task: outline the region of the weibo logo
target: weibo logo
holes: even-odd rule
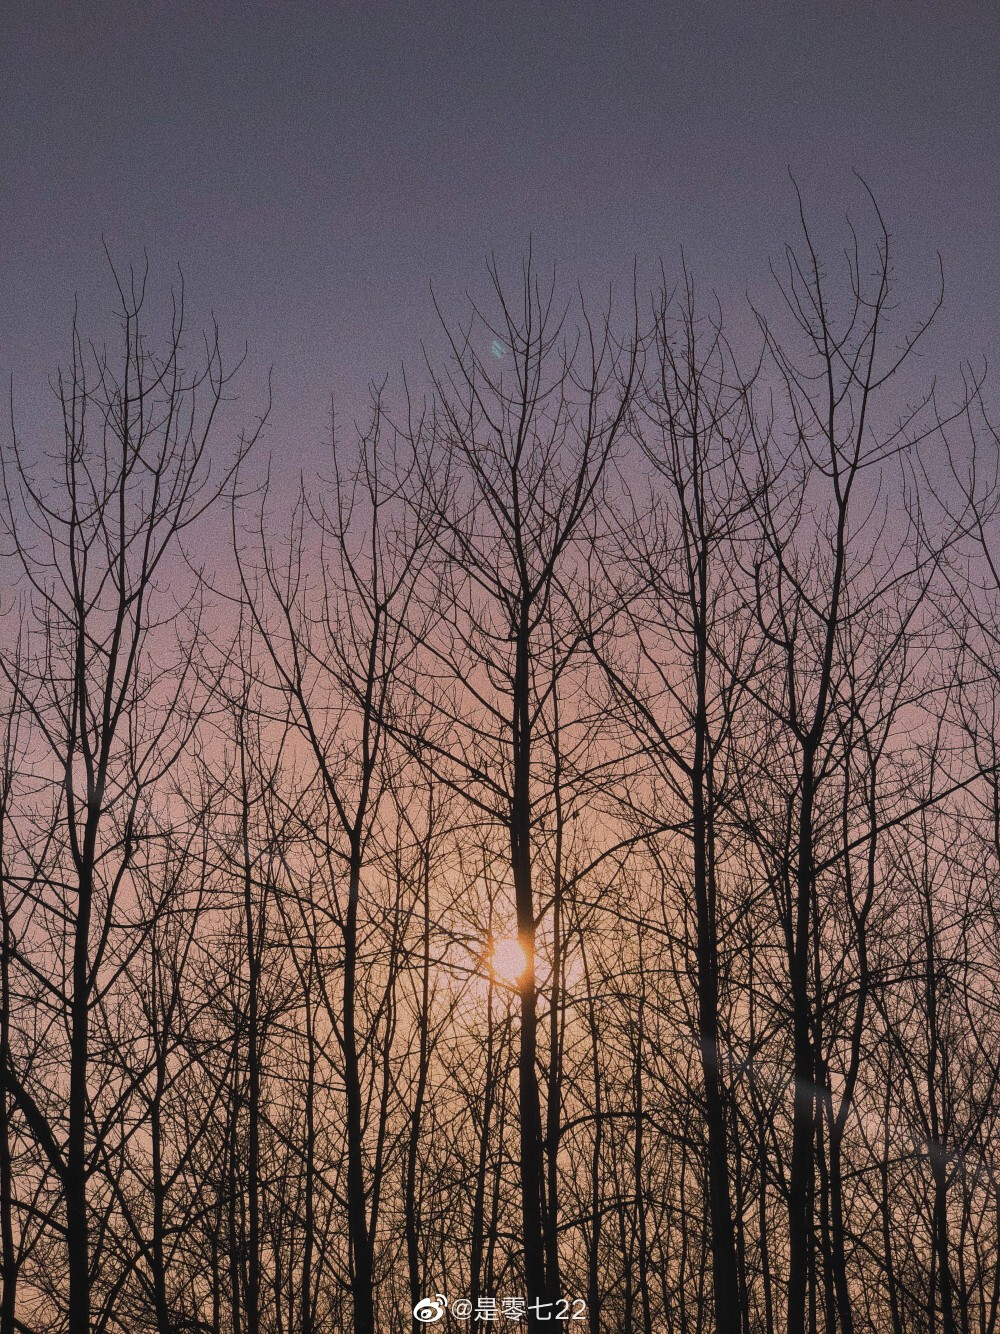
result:
[[[413,1309],[413,1316],[422,1323],[429,1324],[438,1322],[444,1317],[447,1306],[447,1298],[442,1294],[437,1294],[433,1297],[424,1297],[417,1302]]]

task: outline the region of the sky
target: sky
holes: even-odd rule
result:
[[[894,234],[902,290],[920,309],[934,291],[938,250],[946,267],[946,303],[929,357],[995,357],[1000,268],[998,225],[1000,138],[1000,6],[908,0],[432,0],[392,4],[386,0],[20,0],[7,7],[0,44],[0,369],[30,419],[47,376],[64,356],[74,296],[88,331],[106,332],[113,303],[101,238],[120,264],[149,258],[153,287],[162,293],[182,266],[196,321],[214,312],[232,349],[249,344],[246,404],[259,403],[263,369],[273,366],[274,408],[267,438],[276,458],[307,466],[324,435],[331,399],[350,416],[363,401],[366,384],[412,363],[436,329],[430,283],[447,310],[461,311],[463,293],[484,291],[486,257],[515,268],[528,244],[570,290],[627,283],[633,262],[651,278],[659,258],[675,273],[682,248],[699,284],[734,309],[766,289],[767,263],[797,226],[792,172],[823,244],[842,245],[844,216],[869,217],[854,171],[870,182]]]

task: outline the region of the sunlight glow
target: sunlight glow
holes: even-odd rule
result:
[[[524,949],[516,938],[502,938],[494,942],[493,952],[489,960],[491,968],[496,978],[512,986],[517,986],[527,966],[527,960]]]

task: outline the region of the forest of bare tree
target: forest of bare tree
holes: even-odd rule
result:
[[[119,318],[104,340],[76,322],[56,389],[63,431],[44,435],[13,406],[3,453],[0,832],[0,1334],[308,1334],[497,1326],[633,1334],[1000,1334],[1000,443],[976,368],[937,381],[922,356],[939,297],[895,279],[888,233],[876,213],[873,235],[822,255],[807,227],[780,255],[739,339],[685,268],[599,311],[528,260],[511,280],[491,266],[488,300],[442,318],[443,350],[372,393],[368,419],[330,432],[325,467],[292,496],[269,478],[266,397],[214,331],[188,330],[181,291],[164,326],[139,272],[108,270]]]

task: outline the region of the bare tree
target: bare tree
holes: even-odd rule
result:
[[[30,972],[42,985],[52,1042],[66,1076],[47,1084],[28,1080],[9,1052],[3,1081],[60,1185],[65,1211],[68,1329],[74,1334],[91,1331],[92,1264],[88,1185],[96,1164],[90,1089],[92,1022],[145,937],[129,889],[144,803],[187,744],[192,726],[190,714],[177,708],[188,680],[198,615],[197,597],[170,597],[161,582],[179,563],[181,535],[211,506],[229,483],[233,467],[212,471],[208,444],[231,370],[225,370],[216,330],[207,339],[202,369],[185,372],[183,291],[175,301],[165,352],[154,352],[144,333],[145,276],[122,279],[113,271],[119,295],[120,347],[114,355],[84,341],[74,320],[70,368],[56,382],[64,433],[49,475],[29,467],[16,432],[3,464],[3,520],[25,589],[23,638],[0,654],[0,670],[33,730],[28,761],[46,788],[47,811],[30,853],[32,921],[12,950],[13,966]],[[252,438],[242,438],[236,457],[246,456]]]
[[[952,790],[946,781],[908,801],[889,756],[899,762],[929,694],[925,662],[937,632],[928,619],[929,598],[954,532],[932,533],[923,516],[911,523],[905,507],[905,482],[927,440],[941,438],[962,407],[942,416],[931,388],[894,416],[888,404],[937,308],[909,336],[894,338],[887,318],[892,289],[889,234],[876,208],[879,237],[873,278],[865,280],[857,237],[847,255],[846,300],[840,306],[804,220],[802,254],[787,246],[780,288],[794,331],[783,338],[761,317],[765,344],[790,429],[786,449],[777,444],[777,422],[756,425],[760,469],[769,484],[756,492],[760,537],[753,565],[757,614],[765,650],[758,689],[763,717],[775,723],[774,772],[787,765],[786,789],[775,801],[788,812],[772,876],[787,958],[794,1092],[788,1186],[788,1330],[800,1334],[815,1321],[820,1286],[824,1286],[827,1326],[853,1329],[852,1300],[847,1279],[841,1159],[845,1124],[852,1109],[871,994],[868,930],[881,858],[880,832],[901,823]],[[832,1053],[840,1044],[829,980],[851,956],[856,988],[846,1014],[847,1055],[836,1077],[840,1098],[832,1096]],[[846,909],[851,936],[838,963],[830,961],[830,935]],[[868,859],[857,882],[851,857],[862,848]]]
[[[754,651],[741,618],[747,591],[740,583],[738,550],[752,524],[753,473],[747,478],[752,405],[749,390],[728,352],[719,320],[700,322],[688,275],[676,313],[665,285],[656,301],[651,353],[637,407],[641,456],[650,468],[652,494],[632,496],[633,511],[622,515],[620,550],[604,552],[609,578],[617,586],[616,611],[605,623],[583,628],[609,679],[627,723],[637,736],[640,758],[630,777],[631,799],[642,829],[653,838],[667,828],[683,828],[685,872],[677,892],[691,895],[694,907],[693,980],[697,998],[696,1029],[702,1069],[712,1261],[713,1313],[718,1330],[737,1334],[748,1318],[741,1308],[732,1195],[721,991],[726,972],[719,941],[727,919],[725,853],[717,831],[734,799],[721,789],[732,770],[735,719],[755,670]]]
[[[378,820],[398,762],[388,751],[388,724],[397,707],[395,683],[409,647],[405,609],[427,539],[399,504],[399,490],[407,479],[393,474],[394,460],[382,445],[383,414],[376,400],[371,431],[360,440],[355,470],[346,467],[340,444],[334,441],[331,493],[315,502],[303,492],[293,521],[292,538],[283,565],[259,513],[255,557],[248,555],[237,528],[234,532],[245,604],[272,670],[272,688],[304,744],[313,770],[319,803],[307,826],[310,839],[323,853],[331,879],[323,902],[313,908],[338,936],[340,980],[336,1001],[327,985],[325,968],[317,978],[322,1005],[339,1047],[346,1102],[347,1205],[350,1245],[350,1279],[356,1330],[375,1330],[374,1273],[381,1139],[372,1147],[365,1123],[370,1092],[366,1090],[366,1052],[390,1040],[391,1010],[377,1004],[371,1028],[359,1026],[366,988],[379,985],[380,972],[366,961],[367,936],[393,919],[362,903],[365,880],[381,875],[372,858]],[[398,949],[391,951],[382,1001],[391,1000],[399,969]],[[306,531],[317,542],[314,553],[302,544]]]
[[[525,1303],[528,1327],[741,1334],[996,1334],[1000,1328],[997,1008],[1000,836],[997,510],[1000,464],[983,377],[970,371],[954,405],[916,387],[915,336],[893,335],[889,235],[876,213],[875,273],[854,237],[839,286],[806,228],[780,274],[784,313],[760,321],[757,349],[735,357],[719,310],[701,313],[687,272],[673,294],[662,272],[643,334],[633,296],[623,337],[581,302],[562,309],[528,256],[516,291],[491,266],[493,318],[476,304],[417,381],[375,390],[368,425],[332,439],[327,477],[304,477],[286,510],[278,484],[251,493],[246,435],[221,471],[210,460],[229,382],[214,330],[193,361],[178,297],[161,354],[146,343],[144,279],[121,280],[118,350],[87,345],[74,326],[71,365],[56,385],[64,425],[58,450],[31,457],[16,431],[3,461],[4,573],[13,571],[0,664],[0,1334],[312,1334],[321,1329],[412,1334],[427,1314],[501,1322]],[[234,563],[203,571],[192,526],[228,490]]]
[[[474,308],[468,329],[445,330],[452,357],[445,371],[432,371],[433,407],[410,429],[437,548],[437,581],[425,595],[444,611],[433,639],[424,639],[427,680],[448,673],[449,691],[422,692],[437,718],[442,739],[424,746],[425,761],[440,780],[462,793],[508,841],[516,933],[525,958],[519,989],[518,1125],[523,1262],[531,1328],[540,1328],[545,1306],[559,1301],[557,1173],[558,1117],[543,1118],[539,1078],[539,927],[553,899],[538,887],[537,831],[559,801],[561,780],[553,774],[543,715],[550,712],[581,641],[565,611],[574,579],[581,581],[582,554],[612,461],[625,436],[638,358],[637,340],[618,346],[607,318],[595,326],[583,312],[583,339],[564,340],[563,318],[556,314],[554,286],[542,287],[528,260],[518,305],[508,298],[496,268],[490,269],[500,320],[495,327]],[[491,337],[503,351],[498,370],[489,367],[478,345]],[[553,986],[558,989],[559,957],[553,960]]]

